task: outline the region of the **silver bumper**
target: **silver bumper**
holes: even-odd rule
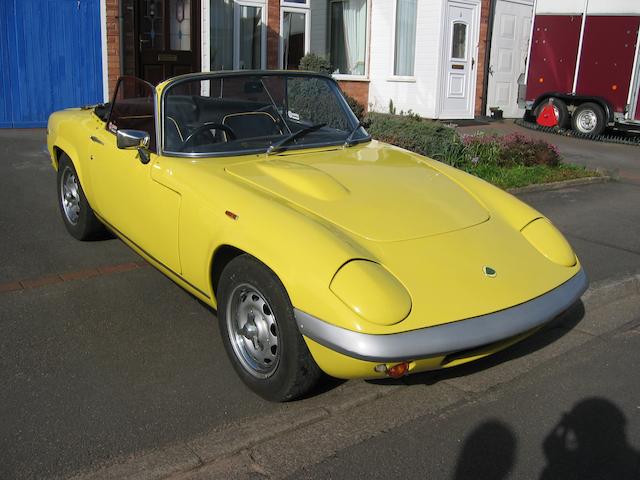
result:
[[[295,308],[295,316],[300,331],[303,335],[328,348],[351,357],[367,361],[390,362],[421,359],[479,347],[513,337],[549,322],[576,302],[588,287],[588,280],[584,270],[580,270],[576,275],[566,282],[545,294],[527,302],[498,312],[431,327],[394,334],[379,335],[354,332],[328,323]]]

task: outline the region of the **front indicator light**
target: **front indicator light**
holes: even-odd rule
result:
[[[544,218],[538,218],[524,227],[521,232],[526,239],[543,255],[553,262],[557,264],[569,267],[576,265],[577,261],[575,254],[569,244],[564,237],[548,219]]]
[[[386,373],[386,375],[392,378],[397,379],[402,377],[408,373],[410,364],[407,362],[403,362],[393,366],[389,368],[384,364],[380,364],[375,367],[374,370],[379,373]]]

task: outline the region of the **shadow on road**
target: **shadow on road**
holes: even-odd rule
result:
[[[592,397],[579,401],[569,412],[564,414],[558,423],[545,438],[542,446],[546,460],[546,464],[540,475],[540,480],[606,479],[627,480],[637,480],[640,476],[640,454],[629,445],[626,432],[626,419],[622,411],[612,402],[604,398]],[[453,480],[482,479],[503,480],[510,474],[516,462],[517,444],[516,436],[510,427],[496,419],[489,419],[474,429],[466,438],[456,464]]]
[[[627,441],[626,428],[626,418],[621,410],[612,402],[603,398],[593,397],[582,400],[563,416],[557,425],[544,440],[543,447],[547,463],[540,480],[567,479],[600,479],[609,478],[619,480],[637,480],[640,476],[640,453],[634,451]]]
[[[515,435],[508,426],[497,420],[493,419],[484,422],[473,431],[465,440],[456,465],[454,480],[473,480],[484,479],[501,480],[506,478],[515,463],[515,458],[517,442]]]

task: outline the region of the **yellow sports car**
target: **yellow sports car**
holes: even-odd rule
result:
[[[477,178],[433,160],[372,139],[349,108],[335,81],[328,76],[298,72],[248,71],[192,74],[172,78],[155,87],[134,77],[121,77],[111,103],[53,113],[48,122],[48,147],[57,176],[59,206],[67,230],[80,241],[100,234],[105,226],[177,284],[217,310],[220,330],[228,354],[240,378],[261,397],[280,402],[302,396],[314,386],[323,371],[338,378],[382,378],[453,366],[494,353],[531,334],[576,302],[587,287],[587,278],[567,241],[543,215],[506,193]]]

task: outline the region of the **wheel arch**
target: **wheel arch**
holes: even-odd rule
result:
[[[72,163],[78,175],[80,182],[83,186],[86,185],[84,175],[77,151],[70,143],[68,143],[61,139],[57,139],[52,146],[52,150],[54,154],[53,159],[56,171],[59,167],[60,160],[63,154],[67,155]]]
[[[210,287],[213,298],[217,306],[217,292],[222,272],[228,263],[238,256],[245,254],[250,254],[244,250],[235,246],[228,244],[222,244],[215,249],[211,257],[209,268],[209,278],[211,283]]]

